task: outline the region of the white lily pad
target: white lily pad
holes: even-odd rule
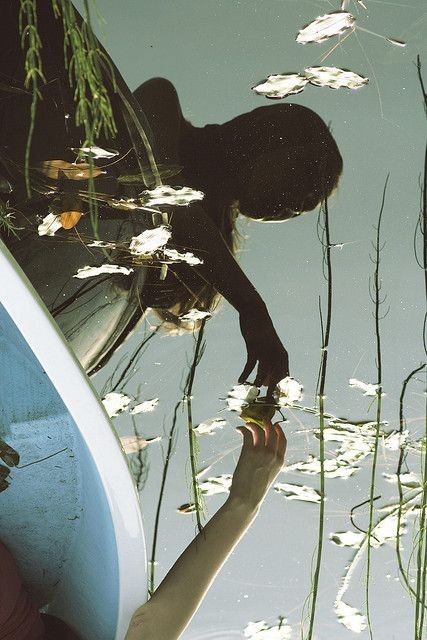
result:
[[[335,603],[334,610],[337,616],[338,621],[351,631],[356,633],[360,633],[367,627],[366,617],[357,609],[348,605],[341,600]]]
[[[314,85],[321,87],[329,87],[335,89],[343,88],[356,89],[361,88],[369,82],[369,79],[351,71],[346,70],[334,67],[318,66],[320,67],[309,67],[305,69],[305,74],[309,82]]]
[[[136,414],[151,412],[157,407],[159,400],[158,398],[152,398],[154,399],[147,400],[140,403],[133,407],[131,411],[130,412],[131,415],[138,415]]]
[[[334,36],[340,35],[353,28],[355,24],[355,18],[349,12],[343,11],[338,11],[320,16],[300,30],[295,40],[301,44],[312,43],[310,42],[320,43]]]
[[[321,497],[319,492],[315,489],[304,485],[300,485],[285,483],[276,483],[274,486],[274,490],[284,495],[284,497],[290,500],[297,500],[315,503],[320,503]]]
[[[357,549],[360,548],[361,544],[365,538],[365,534],[362,532],[346,531],[348,532],[335,532],[330,534],[329,538],[332,542],[338,546],[343,547],[349,547]]]
[[[51,213],[44,217],[42,221],[38,226],[38,235],[41,236],[45,235],[49,236],[53,236],[62,226],[60,218],[60,215],[55,215]]]
[[[308,78],[298,73],[291,73],[293,74],[277,75],[271,75],[263,82],[253,87],[252,90],[256,93],[272,99],[280,99],[290,95],[294,95],[302,92],[308,82]]]
[[[153,229],[147,229],[137,236],[132,237],[129,247],[130,252],[134,255],[138,255],[151,254],[165,246],[171,237],[172,233],[170,229],[164,225],[162,225]]]
[[[125,394],[116,392],[106,393],[106,396],[102,400],[102,401],[109,417],[114,417],[123,412],[127,410],[129,403],[130,405],[131,399]]]
[[[118,274],[129,275],[133,272],[133,268],[126,268],[126,267],[113,264],[105,264],[98,267],[92,266],[86,266],[82,268],[78,269],[77,274],[73,275],[74,279],[75,278],[83,279],[93,277],[104,274]]]
[[[142,192],[141,196],[145,204],[152,206],[157,205],[186,206],[195,201],[200,201],[204,198],[204,194],[201,191],[195,190],[189,187],[174,187],[166,185],[162,185],[151,190],[147,190]]]

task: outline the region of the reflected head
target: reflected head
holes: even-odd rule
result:
[[[224,137],[233,142],[226,150],[227,166],[234,176],[235,197],[240,211],[243,215],[262,221],[283,221],[313,209],[332,192],[337,185],[342,169],[342,159],[336,143],[324,121],[313,111],[301,105],[287,103],[257,108],[251,112],[240,116],[221,126]]]

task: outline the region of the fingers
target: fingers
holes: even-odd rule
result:
[[[285,455],[287,445],[287,441],[283,431],[280,425],[280,423],[276,423],[274,426],[277,436],[277,447],[276,452],[277,456],[283,460]]]
[[[252,444],[254,448],[260,448],[265,446],[265,436],[263,428],[258,425],[254,423],[248,422],[244,428],[251,433]]]
[[[257,362],[257,358],[252,356],[248,355],[248,357],[244,368],[238,380],[239,384],[244,383],[248,380],[247,379],[255,367]]]
[[[253,436],[251,430],[245,427],[241,426],[236,429],[238,431],[242,434],[243,438],[243,442],[242,449],[247,448],[253,444]]]

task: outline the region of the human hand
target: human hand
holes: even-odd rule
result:
[[[256,510],[262,502],[268,490],[283,466],[287,442],[279,423],[272,424],[270,420],[264,420],[264,428],[252,423],[246,423],[245,427],[239,427],[238,431],[243,434],[243,444],[239,460],[234,473],[230,493],[230,500],[237,500],[252,510]]]
[[[266,385],[268,388],[267,395],[271,395],[278,382],[289,375],[289,361],[288,354],[277,335],[270,318],[267,312],[263,313],[251,311],[240,314],[240,329],[246,345],[247,353],[247,360],[244,368],[239,378],[239,383],[245,383],[258,362],[257,374],[253,384],[257,386]]]

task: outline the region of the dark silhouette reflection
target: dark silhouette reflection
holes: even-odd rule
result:
[[[179,316],[194,307],[203,310],[213,309],[223,295],[239,313],[241,331],[247,348],[247,361],[239,380],[245,381],[258,364],[255,384],[273,386],[288,373],[288,355],[275,330],[263,300],[237,264],[235,222],[239,213],[260,221],[284,221],[313,209],[335,189],[342,169],[341,155],[325,123],[313,111],[296,104],[278,104],[259,108],[221,125],[193,126],[184,119],[174,85],[159,77],[142,84],[132,96],[114,67],[121,96],[116,93],[110,80],[105,77],[119,133],[113,140],[96,139],[100,146],[117,148],[120,154],[114,162],[95,161],[104,172],[94,179],[99,205],[99,238],[124,244],[154,223],[150,213],[114,210],[103,202],[109,199],[132,196],[153,184],[125,188],[117,178],[146,162],[145,150],[122,105],[128,103],[152,145],[166,184],[191,186],[204,192],[204,200],[187,208],[161,207],[171,214],[172,247],[193,252],[204,261],[200,266],[170,265],[165,280],[159,280],[159,269],[136,266],[132,276],[102,276],[85,282],[71,278],[79,267],[107,262],[129,265],[129,255],[119,249],[102,251],[84,244],[93,234],[87,213],[71,230],[61,229],[52,237],[38,237],[36,214],[43,216],[50,210],[88,212],[83,194],[88,188],[85,180],[70,180],[66,170],[47,170],[46,160],[73,162],[71,148],[82,145],[82,132],[73,125],[74,99],[69,88],[62,51],[63,32],[59,22],[53,18],[48,3],[37,2],[42,43],[51,42],[43,53],[48,81],[39,104],[31,156],[32,174],[38,186],[29,200],[24,193],[23,160],[29,121],[30,96],[4,92],[0,104],[0,130],[2,177],[14,187],[7,197],[17,211],[15,221],[20,228],[19,238],[3,233],[4,239],[46,303],[89,374],[105,363],[134,327],[148,306],[155,309],[163,320],[182,327]],[[17,34],[16,3],[8,1],[2,28],[9,31],[1,45],[1,85],[23,88],[23,61]]]

